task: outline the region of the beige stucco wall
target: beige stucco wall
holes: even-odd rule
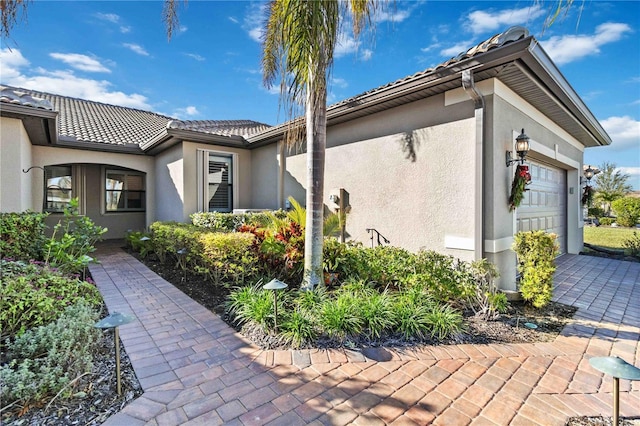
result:
[[[279,172],[280,168],[278,154],[278,148],[279,144],[271,144],[250,151],[251,155],[251,166],[252,170],[251,179],[251,203],[252,208],[263,209],[277,209],[281,207],[278,192]]]
[[[436,96],[375,115],[329,128],[326,155],[324,199],[328,206],[330,190],[341,187],[349,192],[351,209],[347,219],[347,231],[350,239],[370,244],[367,228],[375,228],[393,244],[414,251],[421,249],[435,250],[466,260],[473,260],[475,187],[469,183],[475,172],[475,124],[472,105],[460,105],[444,108],[444,96]],[[285,192],[304,202],[303,188],[306,181],[306,155],[300,154],[288,156]],[[407,157],[405,137],[408,133],[412,136],[415,153],[415,162]]]
[[[567,175],[567,252],[576,254],[581,250],[583,242],[583,224],[581,215],[579,175],[582,165],[584,146],[555,123],[497,80],[483,82],[482,89],[486,92],[487,118],[485,161],[485,256],[499,267],[501,276],[498,284],[503,290],[516,291],[516,257],[511,248],[516,230],[516,212],[508,212],[508,200],[514,171],[513,167],[507,168],[505,162],[505,151],[514,149],[515,138],[523,127],[530,138],[531,149],[528,158],[549,164],[564,170]]]
[[[170,221],[189,222],[191,214],[198,211],[198,161],[197,156],[198,150],[204,150],[234,155],[234,208],[239,209],[252,208],[252,170],[251,153],[247,149],[225,147],[185,141],[156,156],[156,163],[155,168],[158,178],[157,197],[158,213],[157,220]]]
[[[136,155],[39,146],[32,146],[33,164],[41,167],[60,164],[74,164],[76,176],[74,188],[81,201],[81,213],[88,215],[96,224],[109,228],[104,238],[109,239],[123,238],[126,231],[130,229],[143,229],[155,220],[154,206],[156,202],[155,197],[155,173],[153,157]],[[115,166],[131,169],[145,173],[147,212],[108,213],[104,211],[104,199],[103,166]],[[32,203],[34,210],[41,211],[43,204],[43,174],[39,178],[32,181]],[[56,223],[61,215],[53,213],[46,221],[51,226]]]
[[[32,166],[31,144],[21,120],[1,117],[0,122],[0,212],[18,212],[30,209],[34,210],[32,190],[32,181],[42,182],[43,174],[41,169],[33,169],[27,173],[21,172]]]

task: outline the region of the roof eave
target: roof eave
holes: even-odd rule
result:
[[[523,62],[533,71],[535,75],[542,79],[547,86],[551,88],[556,97],[564,104],[568,106],[571,112],[582,124],[589,132],[593,138],[594,144],[587,144],[586,141],[580,141],[588,147],[593,146],[604,146],[609,145],[613,142],[610,137],[596,118],[577,93],[563,75],[539,43],[534,40],[528,50],[529,54],[522,57]]]
[[[247,142],[243,137],[234,135],[230,136],[217,135],[213,134],[190,130],[180,129],[174,129],[168,128],[159,133],[155,138],[140,145],[141,149],[147,153],[153,155],[157,154],[183,141],[187,141],[228,147],[241,148],[245,149],[249,147]]]
[[[0,106],[0,116],[10,118],[14,118],[22,120],[25,129],[32,144],[39,145],[55,145],[57,142],[58,134],[56,124],[56,119],[59,112],[29,106],[12,104],[3,102]]]

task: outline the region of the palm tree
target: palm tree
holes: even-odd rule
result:
[[[611,207],[611,203],[616,200],[623,197],[633,189],[627,182],[630,176],[619,171],[615,163],[604,162],[600,167],[600,173],[596,175],[595,189],[597,199],[604,204],[607,217],[610,213]]]

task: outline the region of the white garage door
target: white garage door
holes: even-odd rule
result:
[[[521,204],[516,210],[517,224],[518,231],[543,230],[557,234],[561,253],[566,253],[566,172],[561,169],[541,163],[530,161],[529,164],[532,180]]]

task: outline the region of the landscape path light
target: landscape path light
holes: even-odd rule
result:
[[[611,357],[595,357],[590,359],[589,362],[592,367],[601,372],[613,376],[613,396],[614,400],[613,405],[613,425],[617,426],[619,419],[619,380],[620,378],[628,380],[640,380],[640,369],[630,364],[618,357],[613,356]]]
[[[263,289],[268,290],[273,290],[274,294],[274,322],[276,334],[278,332],[277,319],[277,294],[278,290],[282,290],[287,288],[288,286],[287,284],[277,279],[273,279],[268,283],[263,286]]]
[[[94,325],[96,328],[105,329],[114,329],[115,350],[116,364],[117,390],[118,395],[121,395],[120,361],[119,340],[119,332],[118,327],[130,323],[134,320],[134,317],[114,311],[113,313],[104,318]]]

